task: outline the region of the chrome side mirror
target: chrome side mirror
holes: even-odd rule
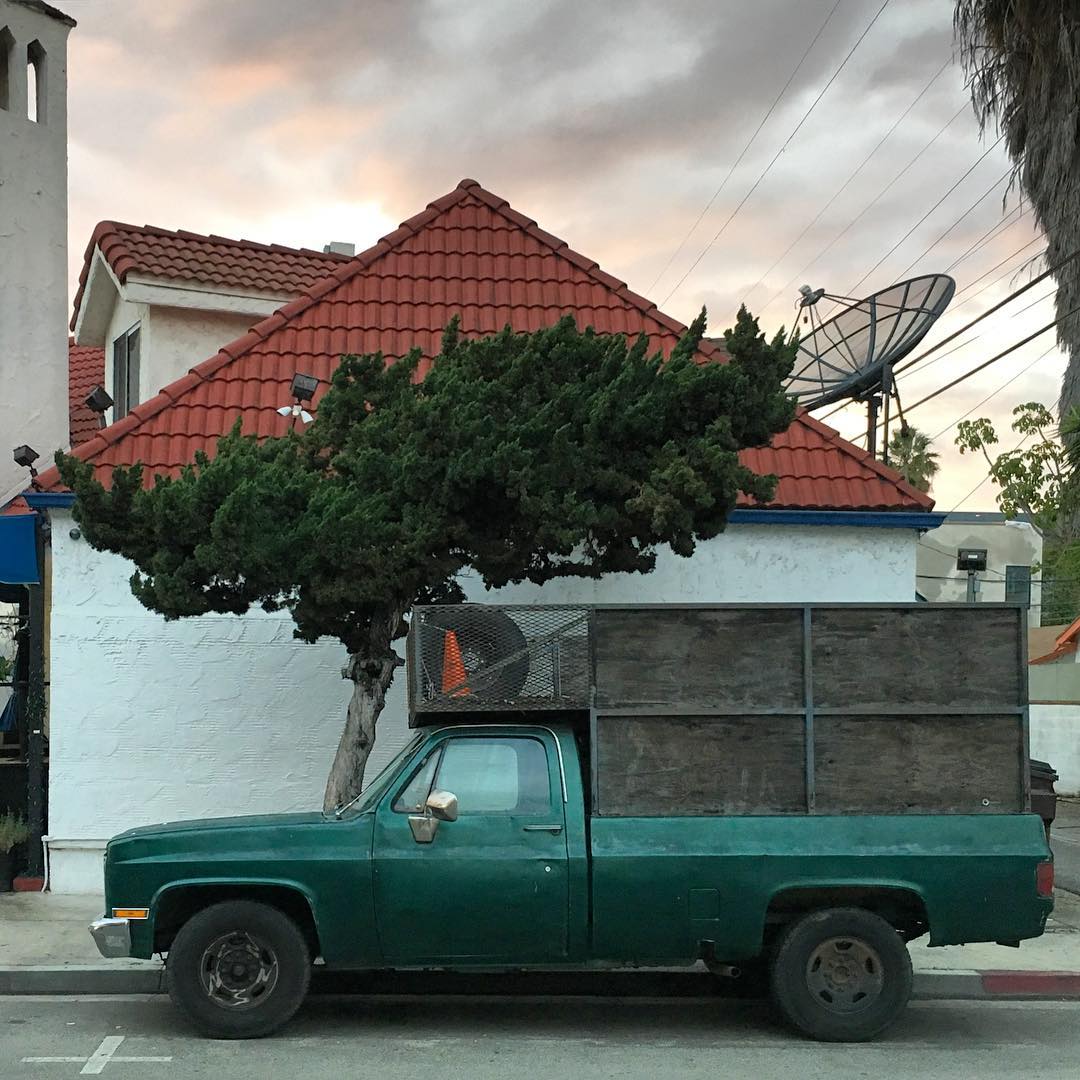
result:
[[[452,822],[458,818],[458,801],[456,795],[447,791],[435,790],[429,796],[426,801],[426,808],[433,818],[443,821]]]
[[[440,821],[454,822],[458,816],[458,804],[457,797],[449,792],[437,790],[431,793],[425,802],[424,815],[410,815],[408,820],[414,839],[417,843],[431,843],[434,839]]]

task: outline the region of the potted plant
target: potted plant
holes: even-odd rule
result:
[[[23,818],[9,811],[0,815],[0,891],[10,891],[14,874],[12,851],[15,846],[26,841],[29,836],[29,829]]]

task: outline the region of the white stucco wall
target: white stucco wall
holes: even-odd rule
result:
[[[1033,758],[1049,762],[1059,775],[1059,779],[1055,786],[1059,794],[1080,794],[1080,704],[1063,702],[1051,704],[1031,704],[1030,709],[1030,753]]]
[[[170,819],[317,808],[342,726],[348,686],[339,676],[344,652],[336,643],[305,645],[292,640],[290,620],[257,612],[244,617],[211,616],[168,623],[142,608],[129,593],[130,565],[70,537],[71,515],[58,511],[53,518],[53,561],[49,826],[52,888],[58,892],[94,892],[101,888],[101,850],[107,837],[129,826]],[[487,594],[474,579],[466,582],[471,599],[502,602],[813,601],[911,601],[914,591],[916,533],[907,530],[831,527],[734,526],[687,561],[666,553],[653,575],[614,575],[600,582],[560,581],[541,588],[521,586]],[[408,736],[403,677],[392,688],[369,767],[371,777]]]
[[[39,468],[49,467],[54,450],[68,446],[67,341],[67,209],[66,24],[32,9],[0,0],[0,31],[7,27],[15,41],[10,63],[9,108],[0,110],[0,388],[0,500],[24,485],[29,475],[12,461],[11,448],[26,442],[40,452]],[[35,123],[27,118],[26,49],[36,39],[46,51],[45,86],[42,121]]]

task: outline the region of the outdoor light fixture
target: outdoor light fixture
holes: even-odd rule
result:
[[[84,401],[85,406],[99,415],[100,427],[104,428],[107,424],[105,417],[106,410],[113,406],[114,402],[112,398],[102,386],[96,385]]]
[[[957,569],[962,571],[975,572],[985,571],[987,567],[987,549],[958,548]]]
[[[304,423],[310,423],[313,419],[312,415],[302,407],[303,402],[312,400],[320,380],[313,376],[296,372],[292,379],[290,389],[295,401],[293,405],[280,407],[276,410],[280,415],[293,418],[294,422],[298,418]]]
[[[291,392],[296,402],[311,401],[320,381],[316,377],[295,372],[291,384]]]
[[[33,463],[38,459],[39,455],[33,448],[25,444],[14,448],[13,459],[16,464],[21,467],[28,468],[30,473],[32,486],[36,486],[36,482],[38,473]]]

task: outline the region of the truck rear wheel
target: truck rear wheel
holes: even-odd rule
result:
[[[774,956],[771,974],[772,997],[786,1020],[803,1033],[821,1041],[868,1041],[884,1031],[905,1008],[912,990],[912,968],[909,953],[898,932],[880,916],[858,908],[834,908],[809,913],[794,921],[783,931]]]
[[[171,999],[202,1033],[223,1039],[250,1038],[268,1035],[290,1020],[306,997],[311,973],[311,954],[300,928],[287,915],[269,905],[248,901],[224,901],[196,913],[178,932],[169,951],[167,962],[168,988]]]

